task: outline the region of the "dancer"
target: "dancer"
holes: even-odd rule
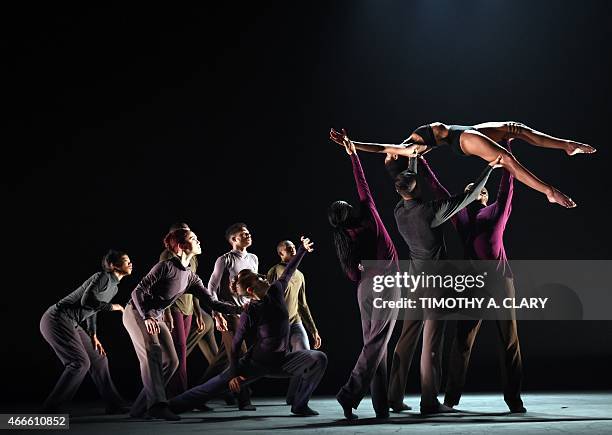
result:
[[[513,176],[507,171],[503,171],[496,199],[492,204],[488,205],[489,196],[486,187],[482,189],[478,199],[457,214],[453,222],[464,244],[467,258],[477,260],[491,260],[496,262],[496,268],[487,278],[488,283],[499,286],[505,290],[505,297],[514,297],[515,293],[512,272],[508,263],[503,241],[503,234],[511,212],[513,193]],[[496,320],[495,323],[501,345],[502,376],[505,401],[512,413],[522,413],[527,412],[520,397],[522,378],[522,365],[520,347],[514,310],[510,310],[510,319]],[[449,361],[449,372],[445,395],[444,404],[452,408],[459,403],[464,384],[472,348],[483,320],[458,320]],[[435,195],[440,199],[451,198],[450,193],[439,181],[435,174],[424,158],[420,158],[425,178],[430,184]],[[511,152],[510,142],[506,142],[505,147]]]
[[[197,298],[188,293],[183,293],[165,313],[167,317],[179,363],[178,368],[168,384],[168,392],[171,397],[186,390],[188,386],[187,365],[187,357],[190,351],[188,342],[192,350],[200,339],[203,343],[201,347],[206,348],[205,356],[212,351],[207,343],[204,343],[203,333],[208,324],[208,340],[214,342],[214,349],[216,354],[216,344],[214,336],[212,317],[201,309]],[[187,223],[175,223],[170,227],[169,232],[181,229],[191,230]],[[174,255],[171,250],[165,249],[160,256],[160,261],[170,260]],[[188,264],[192,272],[196,273],[198,264],[197,257],[193,256]],[[195,328],[192,327],[192,317],[195,317]]]
[[[227,229],[225,235],[226,239],[232,247],[232,250],[222,255],[216,260],[213,272],[209,280],[208,287],[214,297],[242,308],[249,301],[246,297],[235,294],[230,288],[230,283],[242,269],[249,269],[257,273],[258,269],[258,259],[256,255],[246,251],[252,244],[252,237],[245,223],[240,222],[232,225]],[[238,322],[238,316],[228,316],[226,320],[221,313],[213,313],[216,325],[222,336],[222,347],[201,378],[199,384],[204,383],[221,372],[228,366],[234,335]],[[238,398],[238,406],[241,411],[252,411],[256,409],[252,404],[250,398],[250,389],[246,388],[240,391]],[[247,350],[244,344],[239,348],[241,355]],[[228,404],[233,404],[233,398],[230,396],[225,398]],[[203,403],[200,409],[205,410],[210,409]]]
[[[178,229],[165,236],[164,245],[175,254],[172,259],[158,263],[151,270],[140,282],[133,292],[124,312],[123,322],[132,340],[139,360],[143,385],[143,389],[133,405],[129,415],[133,417],[143,417],[148,407],[148,414],[152,417],[170,420],[179,420],[177,416],[168,409],[165,391],[165,386],[178,366],[178,360],[171,335],[167,326],[162,320],[163,312],[170,306],[186,291],[195,294],[206,307],[228,313],[238,314],[242,309],[234,305],[218,301],[213,298],[198,276],[188,268],[191,257],[201,253],[200,243],[195,233],[185,229]]]
[[[522,165],[510,152],[496,142],[513,138],[517,138],[539,147],[558,149],[564,150],[569,156],[581,153],[593,153],[597,150],[589,145],[573,141],[560,139],[535,130],[521,123],[515,122],[489,122],[470,126],[448,125],[437,122],[418,127],[405,142],[399,145],[354,142],[357,149],[372,152],[383,152],[394,155],[402,155],[408,157],[414,157],[442,145],[447,145],[455,152],[462,155],[475,155],[490,163],[501,154],[504,168],[520,181],[535,190],[546,195],[549,202],[557,203],[567,208],[572,208],[577,205],[573,200],[552,186],[543,182]],[[329,136],[338,143],[342,144],[343,134],[332,129]]]
[[[117,294],[119,281],[132,272],[132,264],[127,254],[121,251],[109,250],[102,259],[103,270],[94,274],[74,291],[46,310],[40,322],[41,333],[64,365],[64,371],[42,407],[48,412],[61,411],[64,404],[72,399],[88,371],[99,393],[106,402],[106,414],[127,413],[128,409],[113,383],[110,374],[106,352],[97,335],[97,313],[101,311],[124,311],[121,305],[111,303],[112,298]]]
[[[293,414],[304,416],[319,415],[316,411],[308,407],[308,401],[322,378],[327,365],[327,356],[320,351],[304,350],[288,353],[289,318],[284,293],[292,276],[306,252],[312,252],[312,242],[307,238],[301,237],[302,244],[297,253],[287,265],[285,270],[279,279],[270,284],[265,277],[247,269],[241,271],[235,282],[235,288],[238,294],[250,299],[248,306],[242,314],[234,338],[230,361],[230,367],[204,384],[197,386],[170,400],[170,408],[177,413],[188,411],[202,403],[229,390],[236,392],[262,377],[299,377],[300,381],[291,410]],[[251,334],[255,337],[255,342],[246,355],[239,359],[238,352],[244,336]]]
[[[349,279],[358,283],[357,296],[361,317],[363,340],[363,347],[349,378],[336,397],[347,419],[355,419],[359,417],[351,411],[356,408],[370,388],[374,408],[377,418],[388,418],[389,412],[387,397],[387,347],[396,319],[397,311],[385,310],[381,318],[372,319],[372,306],[374,294],[372,290],[372,276],[398,271],[398,256],[394,245],[378,213],[353,143],[347,139],[342,143],[350,156],[362,210],[358,214],[353,207],[343,200],[332,203],[328,212],[329,221],[334,229],[334,242],[341,267]],[[363,269],[362,260],[377,260],[385,265],[378,268]]]
[[[491,171],[502,164],[502,156],[498,156],[484,171],[471,189],[462,194],[445,200],[423,201],[420,197],[416,174],[411,171],[402,171],[395,179],[396,192],[403,198],[397,205],[394,212],[399,231],[409,247],[411,255],[411,270],[413,274],[418,273],[428,261],[447,258],[443,231],[441,225],[460,210],[476,199],[481,189],[485,184]],[[418,338],[423,330],[423,344],[420,367],[421,377],[421,396],[420,411],[424,414],[447,412],[453,410],[439,403],[437,398],[440,380],[441,349],[444,327],[444,321],[430,319],[422,321],[406,318],[404,322],[401,335],[395,349],[389,385],[389,403],[394,410],[399,411],[410,408],[403,401],[408,372]],[[344,131],[340,144],[344,146],[353,146]]]
[[[289,337],[289,351],[292,352],[300,350],[310,350],[306,328],[310,332],[314,340],[314,349],[319,349],[321,345],[321,339],[309,309],[306,299],[305,280],[304,275],[297,268],[290,280],[284,295],[288,311],[290,328]],[[285,270],[287,265],[296,254],[296,248],[292,241],[288,240],[283,240],[277,244],[277,252],[280,258],[281,262],[274,266],[268,271],[267,278],[269,282],[273,282],[279,279]],[[300,377],[294,377],[290,382],[287,394],[286,402],[291,406],[297,390]]]

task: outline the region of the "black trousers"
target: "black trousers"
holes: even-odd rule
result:
[[[519,407],[523,405],[520,395],[522,382],[522,363],[519,340],[517,330],[517,324],[513,310],[507,314],[510,319],[489,321],[495,325],[500,343],[499,352],[504,395],[504,399],[510,408]],[[451,349],[448,371],[449,375],[446,387],[445,403],[453,406],[458,404],[465,384],[466,374],[473,345],[483,320],[462,320],[457,322],[457,329]],[[504,284],[507,297],[514,297],[515,292],[512,278],[505,278]]]

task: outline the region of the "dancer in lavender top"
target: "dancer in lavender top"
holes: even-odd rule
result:
[[[169,420],[179,420],[177,416],[168,409],[165,388],[167,383],[178,366],[178,359],[169,329],[162,319],[165,310],[173,304],[183,293],[188,292],[198,297],[203,307],[223,312],[237,314],[243,310],[238,306],[215,300],[199,278],[189,267],[191,257],[201,253],[200,243],[194,232],[184,229],[178,229],[168,234],[164,240],[164,245],[174,253],[173,259],[157,263],[141,281],[132,293],[132,297],[124,312],[123,322],[133,342],[139,361],[144,388],[134,403],[130,412],[132,417],[143,417],[148,408],[149,416]]]

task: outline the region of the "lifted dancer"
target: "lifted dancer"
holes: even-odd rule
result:
[[[327,356],[320,351],[304,350],[288,353],[289,318],[284,293],[294,272],[307,251],[312,252],[312,243],[309,239],[302,237],[302,244],[297,253],[288,264],[280,279],[271,284],[262,276],[250,270],[241,270],[235,282],[235,288],[239,295],[249,298],[250,302],[241,317],[234,338],[230,361],[230,367],[204,384],[197,386],[170,400],[170,406],[173,411],[179,413],[190,410],[202,403],[229,390],[236,392],[247,387],[247,385],[265,376],[278,377],[301,377],[291,410],[295,415],[306,416],[319,415],[308,406],[308,401],[322,378],[327,364]],[[255,337],[255,342],[246,355],[239,359],[238,352],[244,336],[251,334]]]
[[[518,161],[510,152],[497,143],[502,140],[517,138],[539,147],[558,149],[564,150],[568,155],[574,155],[580,153],[594,153],[596,149],[586,144],[557,138],[535,130],[521,123],[515,122],[491,122],[483,123],[472,126],[448,125],[437,122],[418,127],[405,142],[399,145],[354,142],[357,149],[372,152],[381,152],[409,157],[414,157],[442,145],[447,145],[458,154],[470,156],[475,155],[490,163],[501,155],[504,168],[520,181],[533,189],[546,195],[549,202],[557,203],[567,208],[575,207],[576,203],[570,198],[552,186],[541,181]],[[343,134],[332,129],[329,136],[340,145],[343,140]]]
[[[119,394],[111,379],[105,350],[97,336],[97,313],[101,311],[123,311],[122,305],[109,303],[117,293],[120,280],[132,273],[132,264],[127,254],[119,251],[111,250],[102,259],[103,270],[93,275],[74,291],[47,309],[40,322],[40,329],[43,336],[53,349],[64,365],[64,371],[43,406],[46,411],[60,411],[65,403],[72,399],[88,371],[106,405],[106,414],[128,413],[125,402]]]

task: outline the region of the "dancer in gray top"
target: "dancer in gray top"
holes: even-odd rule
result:
[[[70,401],[78,389],[88,371],[101,395],[107,403],[106,412],[110,414],[127,412],[124,401],[117,391],[110,376],[106,352],[97,335],[97,312],[102,311],[124,311],[121,305],[111,303],[112,298],[117,294],[119,280],[132,273],[132,264],[127,254],[118,251],[110,250],[102,260],[104,270],[94,274],[77,289],[49,308],[42,317],[40,324],[41,333],[65,366],[63,373],[45,402],[44,409],[48,411],[59,411],[66,402]]]

